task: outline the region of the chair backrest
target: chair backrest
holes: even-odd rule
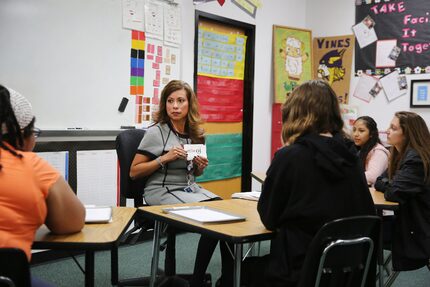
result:
[[[26,287],[31,286],[30,272],[27,257],[23,250],[15,248],[0,248],[0,287],[7,286]],[[15,285],[9,285],[11,281]]]
[[[135,207],[143,205],[143,193],[146,180],[145,177],[134,180],[129,177],[130,168],[138,147],[146,131],[142,129],[131,129],[123,131],[117,135],[116,142],[116,150],[118,157],[120,169],[120,191],[121,195],[127,198],[133,198]]]
[[[304,262],[298,287],[306,287],[341,286],[345,287],[366,286],[375,286],[376,276],[376,262],[380,245],[380,237],[381,219],[377,216],[354,216],[335,220],[327,223],[321,228],[313,239],[310,245]]]

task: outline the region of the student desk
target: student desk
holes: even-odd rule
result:
[[[111,250],[111,278],[112,284],[117,284],[118,280],[118,247],[120,237],[124,234],[131,222],[136,210],[135,208],[125,207],[113,207],[112,222],[104,224],[86,224],[80,232],[67,235],[56,235],[51,233],[45,225],[37,230],[32,249],[48,249],[71,250],[85,250],[85,286],[90,287],[94,286],[94,253],[98,250]]]
[[[382,210],[395,210],[399,208],[399,203],[395,202],[386,201],[384,197],[384,193],[377,191],[373,188],[369,189],[378,215],[382,217]],[[382,236],[382,229],[381,231],[381,243],[380,254],[378,259],[379,263],[378,262],[379,268],[379,287],[386,286],[390,286],[394,281],[398,275],[399,272],[392,272],[388,278],[386,283],[384,285],[383,273],[384,261],[383,257]]]
[[[260,220],[257,210],[257,202],[238,199],[229,199],[227,200],[214,201],[172,205],[150,206],[140,207],[146,217],[155,221],[153,249],[153,254],[151,266],[151,273],[150,286],[153,287],[155,283],[156,273],[158,266],[160,238],[161,223],[165,223],[187,231],[200,233],[224,241],[234,244],[234,287],[240,287],[240,278],[243,244],[246,243],[271,239],[274,233],[266,229]],[[245,221],[236,222],[214,223],[208,223],[204,224],[194,221],[185,219],[169,214],[163,213],[161,209],[173,206],[205,206],[246,217]]]

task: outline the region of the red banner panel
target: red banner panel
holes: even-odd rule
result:
[[[239,80],[220,78],[216,78],[204,76],[197,76],[197,95],[200,106],[201,117],[207,122],[241,122],[243,117],[243,80]]]
[[[277,150],[281,148],[282,146],[281,138],[282,124],[281,104],[277,103],[274,103],[272,107],[272,137],[271,152],[272,158]]]

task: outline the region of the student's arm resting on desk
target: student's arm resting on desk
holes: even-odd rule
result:
[[[375,182],[378,176],[379,176],[387,169],[388,165],[388,151],[384,150],[381,150],[385,147],[378,147],[373,150],[371,155],[368,158],[368,162],[366,166],[365,176],[368,184],[373,185]]]
[[[70,233],[79,231],[84,227],[85,213],[85,209],[68,184],[60,174],[47,162],[43,159],[39,157],[34,153],[28,153],[28,156],[31,160],[34,174],[33,177],[45,195],[45,200],[47,207],[47,215],[45,221],[45,223],[52,232],[60,234]]]
[[[383,176],[378,178],[377,183],[375,183],[375,189],[384,193],[385,200],[404,203],[411,197],[423,191],[424,183],[424,175],[423,164],[418,154],[413,150],[408,150],[405,155],[404,158],[400,164],[399,170],[396,171],[393,179],[389,181],[385,172]]]
[[[66,181],[61,176],[50,188],[46,201],[48,209],[48,212],[45,224],[53,233],[62,234],[77,232],[83,228],[85,220],[85,209]]]

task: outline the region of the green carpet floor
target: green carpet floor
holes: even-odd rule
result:
[[[84,276],[81,271],[72,259],[63,259],[33,266],[31,269],[32,274],[59,287],[79,287],[84,286]],[[152,241],[130,246],[122,246],[119,250],[119,278],[123,279],[150,275],[150,265],[152,249]],[[194,262],[195,252],[199,238],[199,234],[182,234],[177,236],[177,273],[192,273]],[[426,267],[415,271],[405,272],[401,272],[392,286],[395,287],[426,287],[430,286],[430,272]],[[95,286],[111,286],[110,279],[110,252],[97,252],[95,259]],[[220,253],[217,249],[208,268],[208,272],[212,274],[212,279],[214,283],[220,275]],[[267,254],[269,247],[268,242],[261,243],[261,254]],[[77,259],[84,266],[84,256],[78,256]],[[164,261],[164,251],[160,255],[160,262]]]

